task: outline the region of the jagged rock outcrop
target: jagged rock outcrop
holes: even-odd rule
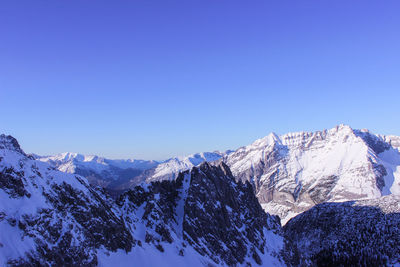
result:
[[[1,134],[0,137],[0,149],[3,150],[9,150],[17,152],[25,156],[27,155],[22,151],[22,150],[17,140],[13,137],[9,135]]]
[[[280,265],[279,259],[279,252],[283,245],[283,240],[281,236],[279,219],[265,213],[255,197],[250,183],[237,183],[226,165],[222,163],[216,166],[204,162],[199,167],[195,167],[190,171],[182,172],[175,181],[154,182],[145,187],[138,186],[122,195],[118,202],[127,217],[126,221],[146,225],[145,242],[153,244],[162,252],[166,243],[180,242],[177,248],[180,254],[185,255],[187,247],[191,247],[201,255],[210,259],[216,264],[229,266],[267,264]]]
[[[260,254],[270,254],[275,255],[280,250],[276,248],[271,251],[266,251],[266,244],[273,240],[268,240],[270,236],[279,235],[280,231],[280,223],[278,218],[265,214],[254,195],[252,187],[249,182],[237,183],[228,167],[222,162],[217,167],[204,162],[200,167],[192,169],[190,186],[185,200],[185,215],[183,225],[184,236],[193,247],[201,254],[206,254],[218,263],[225,262],[229,265],[250,263],[247,259],[252,259],[259,264],[263,263]]]
[[[119,249],[130,251],[135,242],[122,219],[114,213],[109,199],[97,191],[91,188],[85,180],[79,177],[59,172],[45,163],[31,159],[20,149],[17,141],[13,137],[1,135],[0,140],[0,233],[0,265],[23,266],[47,266],[64,264],[78,266],[94,266],[98,264],[96,250],[102,247],[114,252]]]

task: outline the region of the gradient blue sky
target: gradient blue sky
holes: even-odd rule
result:
[[[248,144],[272,131],[279,134],[303,130],[310,131],[333,127],[342,122],[356,128],[368,128],[377,133],[400,135],[400,1],[319,1],[207,1],[203,0],[167,1],[44,1],[1,1],[0,9],[0,132],[14,135],[28,153],[48,154],[69,151],[100,155],[113,158],[132,158],[161,159],[195,152],[231,149]]]

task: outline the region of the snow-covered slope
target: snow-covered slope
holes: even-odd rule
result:
[[[88,184],[85,178],[78,175],[61,172],[45,162],[39,161],[25,154],[20,148],[17,141],[10,136],[0,135],[0,266],[133,266],[211,266],[215,264],[222,266],[248,265],[252,266],[260,264],[272,265],[282,265],[278,255],[283,246],[280,224],[277,218],[265,214],[254,195],[250,184],[236,183],[226,165],[211,166],[206,163],[198,167],[179,175],[176,180],[159,182],[138,186],[122,195],[118,201],[109,198],[105,192]]]
[[[116,215],[108,199],[99,192],[91,188],[84,178],[74,175],[61,172],[47,164],[27,156],[20,148],[17,141],[11,136],[0,135],[0,266],[56,266],[62,264],[74,266],[94,266],[97,262],[97,250],[101,248],[111,251],[123,250],[128,251],[132,249],[133,238],[120,217]]]
[[[191,168],[199,165],[204,162],[212,162],[222,158],[222,156],[230,151],[224,152],[214,151],[216,152],[207,152],[192,154],[188,156],[184,156],[172,158],[165,161],[160,164],[155,168],[153,172],[146,177],[146,182],[165,180],[172,180],[176,178],[179,172],[191,169]]]
[[[224,157],[223,161],[230,167],[234,176],[238,179],[244,181],[249,181],[254,185],[258,199],[268,213],[280,215],[283,224],[292,217],[310,208],[316,204],[328,201],[344,201],[357,199],[376,198],[389,194],[400,194],[400,158],[398,137],[390,136],[390,137],[374,135],[365,130],[355,130],[345,125],[340,125],[332,129],[315,132],[305,132],[291,133],[279,136],[273,133]]]

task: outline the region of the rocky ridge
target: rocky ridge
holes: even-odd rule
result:
[[[196,168],[180,174],[176,180],[157,182],[136,187],[125,193],[116,201],[110,198],[104,190],[89,185],[85,178],[78,175],[63,173],[48,164],[29,157],[20,149],[17,141],[13,137],[1,135],[0,140],[0,233],[0,266],[51,266],[55,265],[96,266],[129,266],[134,262],[143,266],[169,265],[174,266],[209,266],[216,265],[227,266],[268,264],[281,265],[279,252],[283,245],[282,233],[278,219],[264,213],[253,193],[250,183],[236,183],[227,166],[222,163],[216,166],[205,163]]]

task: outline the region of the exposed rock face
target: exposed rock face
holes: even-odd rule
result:
[[[0,265],[23,266],[47,266],[54,265],[93,266],[97,265],[96,250],[103,246],[112,252],[121,249],[127,251],[131,250],[134,240],[122,220],[112,211],[112,207],[105,196],[94,190],[81,178],[56,171],[47,164],[30,159],[23,153],[15,139],[8,137],[1,136],[0,163]]]
[[[18,142],[15,138],[9,135],[0,134],[0,149],[8,150],[12,150],[25,155],[26,154],[22,151]]]
[[[279,252],[283,244],[283,240],[280,236],[281,232],[278,218],[265,214],[254,195],[252,187],[249,183],[242,184],[235,181],[228,167],[223,163],[217,166],[204,163],[188,171],[180,174],[175,181],[154,182],[145,188],[139,186],[123,194],[118,202],[127,217],[126,221],[142,224],[146,226],[145,242],[153,244],[161,251],[163,251],[163,242],[171,243],[179,241],[177,247],[180,253],[184,256],[186,247],[193,247],[199,254],[211,259],[214,263],[231,266],[241,265],[268,264],[279,265]]]
[[[288,263],[295,266],[386,266],[400,262],[400,196],[391,195],[372,200],[364,200],[339,203],[328,203],[320,204],[290,220],[284,227],[286,239],[286,255]]]
[[[182,243],[182,234],[179,228],[179,220],[177,212],[177,207],[181,197],[180,192],[182,189],[183,179],[178,179],[174,181],[168,181],[156,182],[148,185],[138,186],[133,189],[128,191],[121,195],[117,202],[123,215],[134,233],[136,229],[141,228],[143,232],[138,234],[138,239],[153,245],[162,252],[164,252],[163,243],[170,243],[177,242],[179,250],[183,250]]]
[[[400,155],[399,150],[391,145],[396,142],[394,137],[385,137],[374,135],[365,130],[354,130],[344,124],[332,129],[310,133],[304,132],[287,134],[282,136],[272,134],[234,152],[224,157],[223,161],[231,168],[233,174],[238,180],[251,182],[255,189],[257,197],[265,210],[269,213],[279,215],[284,225],[292,217],[320,203],[328,201],[344,201],[358,199],[376,198],[390,194],[400,195]]]
[[[183,225],[184,236],[195,249],[202,255],[206,254],[218,263],[225,262],[229,265],[245,264],[247,259],[252,259],[259,264],[263,263],[259,254],[270,253],[275,251],[264,251],[269,238],[264,234],[268,231],[279,235],[280,225],[278,218],[265,214],[255,197],[250,183],[236,183],[228,167],[222,162],[218,167],[205,163],[198,168],[193,168],[191,172],[191,181],[185,203],[185,215]]]

